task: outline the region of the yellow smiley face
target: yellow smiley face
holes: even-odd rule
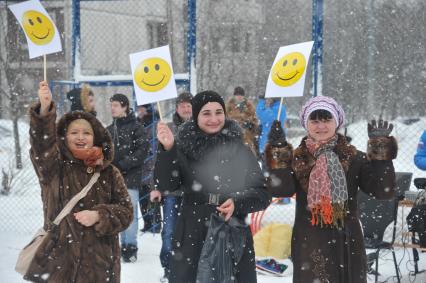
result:
[[[24,13],[22,19],[23,27],[28,37],[34,44],[39,45],[43,45],[47,44],[51,42],[53,38],[55,33],[55,29],[53,24],[50,19],[43,14],[37,11],[33,10],[29,10]]]
[[[275,64],[272,69],[271,76],[272,81],[277,85],[283,87],[287,87],[292,85],[296,83],[300,79],[303,74],[305,70],[306,61],[304,55],[298,52],[293,52],[284,56],[279,60]]]
[[[167,85],[171,78],[172,74],[171,68],[168,63],[164,60],[158,57],[152,57],[145,60],[138,64],[135,70],[134,75],[134,79],[137,85],[143,90],[150,92],[154,92],[158,91],[162,89]]]

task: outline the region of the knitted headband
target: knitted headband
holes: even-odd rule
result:
[[[344,111],[342,108],[333,98],[325,96],[318,96],[312,98],[308,100],[302,108],[299,115],[301,124],[307,130],[307,125],[308,119],[311,113],[317,110],[325,110],[331,113],[336,122],[337,128],[338,129],[344,125],[345,115]]]

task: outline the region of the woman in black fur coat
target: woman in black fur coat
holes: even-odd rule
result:
[[[196,281],[198,263],[208,229],[211,214],[221,214],[227,222],[232,217],[243,223],[248,213],[265,209],[270,203],[271,196],[266,190],[265,181],[255,157],[249,148],[244,145],[240,129],[236,122],[226,119],[226,112],[224,102],[221,96],[212,91],[205,91],[196,95],[192,100],[193,120],[189,121],[182,125],[175,141],[172,133],[165,123],[158,123],[157,134],[160,145],[155,170],[155,181],[159,190],[175,190],[180,189],[184,192],[183,203],[175,228],[173,254],[169,282],[187,283]],[[241,260],[235,266],[235,282],[243,282],[247,283],[256,282],[255,260],[252,235],[246,225],[244,236],[245,240],[244,250]]]

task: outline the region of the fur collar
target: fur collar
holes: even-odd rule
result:
[[[310,173],[316,161],[314,157],[308,150],[305,142],[307,137],[302,139],[300,146],[294,151],[292,167],[304,191],[307,192],[308,190],[309,179]],[[355,156],[357,152],[356,148],[348,143],[343,135],[338,134],[338,139],[335,151],[339,158],[341,164],[346,174],[348,172],[349,166],[352,160]]]
[[[182,125],[178,134],[177,141],[178,148],[184,153],[184,155],[190,159],[198,161],[209,152],[217,146],[225,144],[228,146],[232,144],[242,144],[242,136],[241,129],[235,121],[231,120],[225,120],[225,124],[223,128],[219,133],[212,135],[208,135],[201,131],[194,120],[190,120]]]

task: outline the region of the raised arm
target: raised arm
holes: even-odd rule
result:
[[[395,172],[392,160],[396,158],[397,154],[397,143],[394,137],[389,136],[393,128],[393,124],[389,124],[385,121],[380,120],[378,124],[373,120],[368,126],[369,139],[368,143],[367,156],[363,155],[357,157],[361,159],[361,175],[360,186],[361,190],[380,199],[388,199],[393,197],[395,193]]]
[[[57,170],[56,162],[58,157],[58,151],[56,143],[56,127],[55,123],[56,119],[56,106],[52,100],[52,96],[48,84],[44,81],[40,82],[38,91],[39,101],[30,107],[29,111],[30,117],[30,145],[31,143],[30,155],[33,165],[41,183],[47,184],[49,183]]]
[[[156,162],[154,172],[154,176],[155,188],[163,192],[168,191],[172,191],[176,190],[180,187],[181,181],[179,172],[180,172],[178,161],[177,147],[176,147],[173,134],[168,126],[162,122],[157,123],[157,136],[159,143]]]
[[[268,172],[267,185],[268,190],[272,195],[274,197],[290,197],[295,193],[296,181],[292,169],[293,149],[292,145],[287,142],[284,130],[280,122],[275,120],[271,126],[271,130],[268,136],[268,142],[265,149],[265,161],[266,171]]]

